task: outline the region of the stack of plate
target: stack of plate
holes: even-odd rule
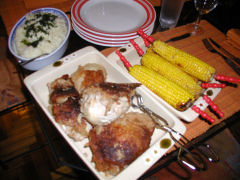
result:
[[[156,13],[152,5],[146,0],[85,0],[76,0],[73,4],[71,10],[72,26],[75,32],[82,38],[92,43],[103,46],[114,47],[122,46],[128,43],[130,39],[134,39],[138,37],[137,32],[141,27],[146,34],[150,35],[153,30],[156,17]]]

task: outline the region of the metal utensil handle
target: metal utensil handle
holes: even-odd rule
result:
[[[224,60],[239,76],[240,74],[240,68],[232,61],[222,54],[220,52],[216,51]]]
[[[191,33],[185,33],[185,34],[171,38],[163,42],[168,43],[169,42],[181,40],[191,36]]]
[[[198,146],[197,147],[183,135],[180,133],[171,128],[167,127],[168,128],[164,127],[169,130],[170,130],[179,136],[180,136],[182,140],[186,141],[186,143],[183,143],[185,148],[185,144],[187,144],[195,149],[200,153],[206,157],[210,162],[217,162],[219,161],[219,157],[218,155],[213,149],[210,145],[205,143]]]
[[[240,58],[236,57],[221,46],[211,38],[208,39],[218,48],[233,60],[238,64],[240,65]]]
[[[189,168],[193,170],[197,170],[198,171],[206,169],[206,165],[203,160],[198,153],[194,152],[194,153],[190,151],[185,147],[185,143],[183,143],[175,138],[173,134],[175,134],[177,135],[188,142],[190,142],[185,136],[180,133],[181,132],[176,131],[168,126],[162,125],[158,125],[158,127],[168,132],[171,138],[175,143],[179,145],[178,161]],[[181,155],[183,151],[188,154],[188,158],[186,158],[186,156],[181,157]],[[185,157],[185,159],[182,158]]]
[[[178,153],[178,157],[177,158],[179,163],[183,165],[188,167],[189,169],[194,170],[200,171],[202,170],[206,170],[207,166],[206,163],[205,163],[200,155],[201,154],[199,154],[195,152],[190,153],[192,154],[186,153],[187,154],[182,154],[182,149],[180,148]]]
[[[188,165],[189,168],[197,170],[201,170],[201,169],[205,168],[205,166],[202,160],[194,156],[197,156],[191,152],[186,148],[185,147],[183,142],[183,144],[174,137],[173,133],[184,139],[185,141],[189,142],[187,138],[179,132],[175,130],[168,126],[168,124],[166,120],[156,114],[148,108],[147,107],[143,105],[143,101],[142,96],[136,93],[134,97],[133,95],[133,98],[136,97],[137,103],[137,104],[134,103],[132,98],[132,106],[135,107],[139,108],[142,111],[146,113],[157,123],[157,127],[169,133],[170,136],[174,142],[180,146],[180,151],[184,150],[183,151],[190,155],[191,159],[192,159],[197,163],[195,163],[192,161],[187,162],[185,159],[185,161],[181,160],[180,155],[179,158],[178,158],[181,163]],[[164,126],[162,123],[163,121],[165,124]]]
[[[199,147],[198,145],[198,150],[200,150],[203,155],[209,160],[207,161],[214,162],[218,162],[220,159],[218,155],[212,147],[208,144],[203,143],[203,145],[202,143]]]
[[[143,99],[141,95],[137,93],[135,93],[135,94],[132,98],[132,99],[131,103],[133,107],[138,108],[142,111],[146,113],[158,124],[162,122],[166,125],[168,125],[168,122],[162,117],[155,113],[144,105],[143,103]],[[134,97],[136,97],[137,103],[135,104],[133,100]]]
[[[23,66],[29,63],[34,61],[40,57],[47,55],[49,53],[45,53],[43,54],[42,54],[32,59],[25,61],[21,61],[18,63],[22,66]]]
[[[146,113],[157,123],[157,127],[169,133],[170,136],[174,142],[180,146],[178,160],[183,164],[187,166],[191,169],[197,170],[201,170],[205,169],[206,166],[204,162],[199,155],[200,154],[190,152],[185,146],[187,144],[192,145],[193,147],[193,143],[187,139],[184,135],[177,131],[171,128],[166,120],[155,113],[145,106],[144,106],[142,97],[141,95],[136,93],[132,98],[132,99],[131,103],[134,108],[138,108],[142,111]],[[197,148],[196,148],[198,151],[199,152],[205,156],[208,160],[213,159],[217,159],[218,157],[213,153],[211,152],[215,152],[213,150],[209,148],[209,152],[205,153]],[[186,152],[190,156],[193,161],[191,161],[183,160],[180,156],[180,155],[182,151]],[[185,141],[186,142],[181,142],[176,139],[174,135],[174,134],[180,137],[179,139],[181,139]],[[209,157],[208,154],[212,154],[214,155],[213,157]],[[133,100],[136,98],[137,103],[135,104]],[[163,121],[165,124],[164,126],[162,123]]]

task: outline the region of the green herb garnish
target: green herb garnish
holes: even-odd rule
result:
[[[21,42],[28,46],[33,46],[34,48],[38,46],[39,42],[43,40],[44,39],[41,35],[38,39],[32,42],[30,42],[25,39],[24,38]]]
[[[49,34],[49,30],[53,27],[55,26],[55,20],[57,17],[56,15],[49,13],[37,13],[33,15],[33,18],[29,19],[26,20],[24,24],[25,34],[25,40],[24,38],[21,42],[28,46],[30,46],[37,47],[37,46],[39,43],[41,41],[45,38],[41,36],[39,37],[38,38],[39,34],[37,33],[41,32],[45,34]],[[38,39],[31,42],[29,42],[26,38],[33,38],[34,38],[34,37]]]

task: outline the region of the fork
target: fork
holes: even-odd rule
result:
[[[209,39],[203,39],[202,41],[204,45],[208,50],[210,52],[215,53],[221,56],[228,65],[239,75],[240,75],[240,69],[235,63],[219,52],[212,46],[208,40]]]

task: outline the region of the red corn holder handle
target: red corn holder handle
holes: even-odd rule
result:
[[[217,80],[224,81],[232,83],[240,83],[240,79],[238,78],[230,77],[222,75],[216,75],[215,78]]]
[[[143,38],[145,46],[148,47],[150,46],[150,43],[147,39]]]
[[[144,33],[142,29],[140,29],[136,32],[144,39],[145,39],[151,43],[155,42],[154,41],[154,37],[153,39],[150,35],[149,37],[146,33]]]
[[[224,113],[222,112],[221,111],[217,105],[212,102],[212,100],[207,96],[209,95],[204,95],[203,98],[210,106],[212,109],[213,110],[220,116],[218,117],[222,117],[220,118],[224,117]]]
[[[223,81],[231,83],[240,83],[240,79],[238,78],[230,77],[222,75],[215,75],[214,78],[219,81]],[[226,84],[210,83],[202,83],[201,86],[203,88],[210,88],[208,87],[213,88],[225,88],[226,86]]]
[[[225,88],[226,86],[226,84],[210,83],[201,83],[201,87],[204,88]]]
[[[214,119],[207,114],[207,113],[203,111],[198,107],[195,105],[193,105],[192,108],[192,110],[199,114],[201,117],[205,119],[211,123],[214,123],[215,121],[215,119]]]
[[[140,57],[141,56],[145,53],[144,52],[139,46],[132,38],[130,41],[130,42],[136,50]]]
[[[130,67],[132,67],[128,60],[121,54],[119,50],[116,50],[115,52],[119,57],[120,59],[123,63],[127,70],[129,70]]]

